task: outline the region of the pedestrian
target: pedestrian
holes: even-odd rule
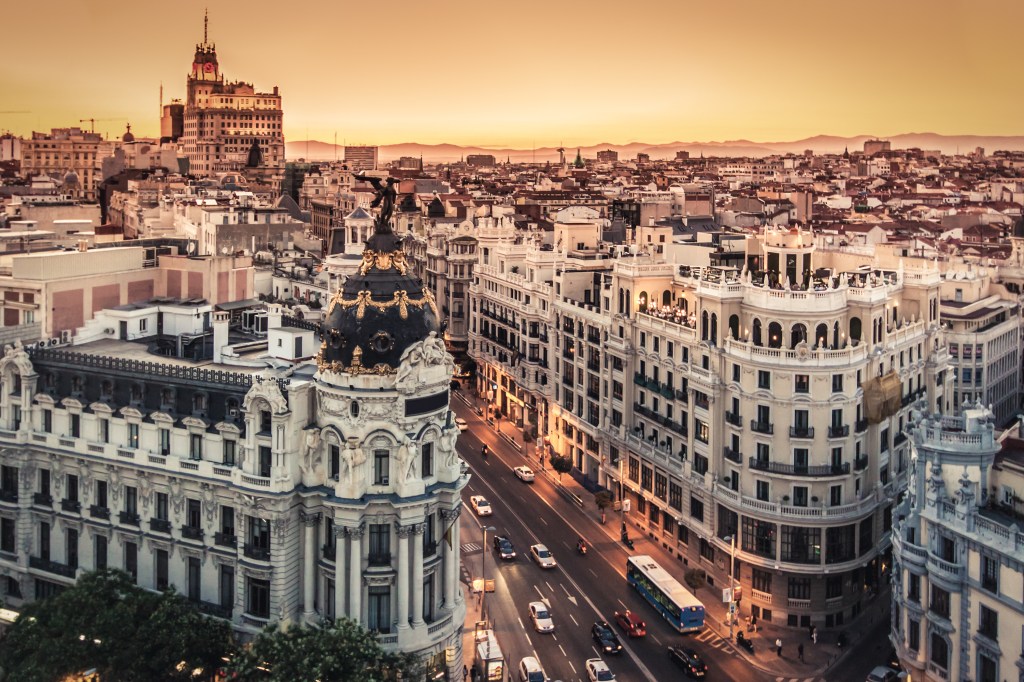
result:
[[[781,638],[777,638],[775,642],[776,647],[777,651],[777,656],[781,658],[782,648],[782,642]]]
[[[813,639],[815,627],[809,623],[808,628],[809,639]]]
[[[469,674],[468,669],[466,665],[464,665],[463,670],[463,678],[464,682],[465,682],[468,677]]]
[[[812,641],[816,646],[818,635],[816,626],[813,630],[812,635]]]
[[[804,646],[802,643],[798,645],[798,660],[802,662],[804,660],[803,655],[804,657]]]

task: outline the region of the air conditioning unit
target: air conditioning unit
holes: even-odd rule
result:
[[[45,340],[41,340],[35,344],[36,348],[37,348],[41,349],[47,347],[47,341]]]
[[[71,339],[71,330],[63,330],[61,333],[61,343],[70,343]]]
[[[116,331],[112,328],[108,328],[104,329],[104,334],[112,334]]]
[[[52,347],[55,346],[59,345],[61,343],[61,339],[57,337],[56,337],[49,339],[48,345]]]

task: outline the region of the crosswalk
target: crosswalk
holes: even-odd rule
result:
[[[728,641],[719,636],[713,631],[708,628],[706,628],[694,637],[695,639],[707,645],[720,650],[727,654],[733,654],[735,651]]]
[[[465,543],[461,545],[461,552],[464,554],[475,552],[482,550],[482,545],[478,543]]]

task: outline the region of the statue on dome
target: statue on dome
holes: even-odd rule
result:
[[[372,208],[381,207],[380,215],[375,221],[375,234],[388,234],[392,233],[390,222],[394,208],[397,192],[394,187],[398,180],[392,177],[386,178],[386,184],[382,182],[380,178],[355,174],[354,178],[359,181],[369,182],[376,192],[375,198],[371,204]]]

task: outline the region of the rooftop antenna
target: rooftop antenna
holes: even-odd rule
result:
[[[334,135],[334,159],[336,163],[338,159],[337,157],[338,155],[337,142],[337,134],[335,130]]]
[[[208,8],[204,8],[204,35],[203,42],[205,46],[208,42]]]

